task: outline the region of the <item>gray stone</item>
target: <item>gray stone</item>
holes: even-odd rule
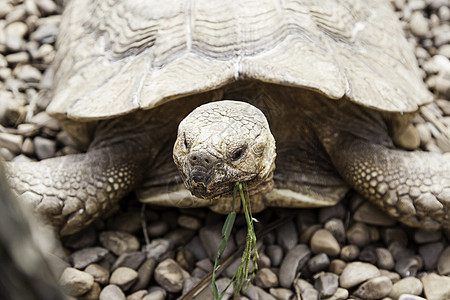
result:
[[[54,43],[56,39],[56,37],[59,31],[59,28],[57,24],[47,23],[45,23],[41,25],[31,34],[30,38],[33,40],[37,41],[42,44],[48,43],[49,44]]]
[[[414,241],[420,244],[428,243],[437,242],[442,238],[442,231],[439,231],[431,232],[423,230],[417,229],[414,233]]]
[[[36,68],[30,65],[19,65],[15,67],[13,71],[13,75],[19,79],[22,80],[26,82],[33,82],[37,83],[41,80],[42,76],[41,72]]]
[[[325,253],[321,253],[314,256],[309,260],[307,264],[308,268],[312,273],[316,273],[323,270],[327,269],[330,263],[330,261],[328,257]]]
[[[75,297],[81,296],[89,291],[92,287],[94,283],[94,279],[93,276],[85,272],[78,270],[74,268],[66,268],[61,276],[59,280],[59,284],[64,292],[68,295]]]
[[[418,279],[414,277],[407,277],[398,281],[394,284],[390,293],[389,296],[395,300],[399,299],[402,294],[409,294],[418,296],[422,294],[423,288],[422,282]]]
[[[90,264],[95,263],[99,261],[105,257],[108,252],[108,250],[104,248],[100,247],[88,247],[90,248],[86,248],[73,252],[70,256],[72,263],[73,261],[73,266],[78,269],[83,269]]]
[[[435,242],[437,243],[432,243],[421,245],[418,250],[418,251],[421,256],[423,260],[425,270],[430,271],[434,270],[436,268],[438,260],[444,248],[444,244],[441,242]]]
[[[200,220],[194,217],[186,215],[180,215],[177,220],[178,225],[179,225],[182,227],[192,230],[197,230],[201,227],[201,223]]]
[[[393,269],[395,265],[395,262],[393,257],[389,250],[384,248],[379,247],[375,249],[376,255],[376,263],[379,268],[389,270]]]
[[[132,251],[134,252],[129,252],[121,254],[114,263],[112,267],[111,266],[111,271],[113,271],[118,268],[121,267],[126,267],[130,268],[136,271],[146,258],[146,253],[139,251]]]
[[[48,158],[55,156],[56,148],[56,143],[54,140],[43,138],[39,136],[38,136],[33,139],[33,142],[36,155],[40,160]]]
[[[113,271],[110,277],[110,283],[116,285],[122,289],[122,291],[126,291],[137,281],[138,277],[138,273],[134,270],[130,268],[126,267],[120,267]]]
[[[109,271],[103,267],[97,264],[91,264],[86,267],[85,272],[92,275],[95,281],[102,285],[106,285],[109,281]]]
[[[161,237],[162,236],[168,232],[170,227],[169,226],[167,223],[167,222],[160,220],[162,221],[157,221],[150,223],[147,227],[147,231],[149,236],[153,238]]]
[[[328,230],[324,229],[319,229],[321,230],[316,231],[311,238],[310,244],[311,250],[314,254],[321,253],[325,253],[328,255],[333,257],[338,255],[341,251],[339,244],[335,238]]]
[[[444,276],[440,276],[434,273],[430,273],[422,277],[421,280],[423,285],[425,297],[429,300],[433,300],[450,299],[450,277]]]
[[[249,285],[247,289],[244,293],[244,295],[253,300],[278,300],[270,294],[265,291],[261,288],[257,286],[251,285]]]
[[[166,254],[168,250],[172,248],[171,242],[169,240],[162,238],[156,238],[158,239],[153,239],[150,244],[146,245],[143,247],[147,255],[147,258],[153,258],[157,260],[161,258]]]
[[[437,269],[439,274],[442,275],[446,275],[450,274],[450,246],[449,246],[444,249],[444,250],[440,255],[437,264]]]
[[[261,268],[263,269],[259,269],[256,273],[255,279],[255,284],[260,287],[264,289],[273,288],[273,287],[277,287],[279,283],[277,274],[274,273],[271,269],[267,268]]]
[[[136,237],[130,234],[124,232],[114,231],[104,231],[100,233],[99,239],[102,245],[109,250],[118,256],[124,253],[129,252],[136,251],[140,248],[140,244]]]
[[[374,266],[368,263],[358,262],[352,262],[347,264],[340,276],[340,286],[344,288],[350,288],[354,287],[363,282],[370,279],[380,276],[380,271]]]
[[[153,274],[155,268],[157,263],[155,259],[151,258],[145,261],[139,268],[137,272],[138,272],[138,278],[135,284],[131,287],[130,291],[132,292],[147,288],[152,278]]]
[[[273,244],[274,245],[269,245],[265,250],[265,252],[269,257],[271,261],[271,265],[274,267],[276,267],[280,266],[281,263],[283,258],[283,250],[279,245]]]
[[[301,244],[296,246],[288,252],[281,265],[279,273],[279,279],[281,287],[290,288],[296,276],[298,271],[302,268],[311,256],[311,252],[306,245]]]
[[[215,261],[217,253],[222,237],[222,227],[221,223],[216,225],[202,227],[199,231],[199,236],[203,246],[208,256],[211,261]],[[228,240],[226,247],[222,255],[222,259],[226,258],[236,249],[236,245],[233,238],[231,236]]]
[[[350,244],[348,245],[343,246],[340,254],[340,258],[345,261],[352,261],[358,258],[360,251],[357,245]]]
[[[141,300],[162,300],[166,299],[167,292],[163,289],[162,288],[156,289],[156,288],[152,290]]]
[[[24,64],[28,63],[29,59],[29,57],[28,53],[24,52],[17,52],[15,53],[9,54],[5,56],[5,58],[9,65]]]
[[[332,234],[336,239],[339,243],[345,243],[346,236],[346,232],[344,224],[342,220],[337,218],[333,218],[329,220],[324,224],[324,229],[325,229],[332,233]]]
[[[413,34],[419,37],[422,37],[426,35],[429,31],[429,27],[428,23],[426,19],[420,11],[415,11],[411,16],[410,25],[410,29]]]
[[[289,300],[293,299],[294,294],[290,289],[282,288],[270,288],[268,292],[278,300]]]
[[[347,234],[347,239],[349,244],[353,244],[361,248],[369,244],[371,240],[369,228],[363,223],[359,222],[355,223],[348,229]]]
[[[314,283],[314,287],[319,291],[319,295],[321,299],[333,296],[337,290],[339,283],[339,276],[335,274],[327,272],[323,272],[325,273],[320,273],[315,279]]]
[[[285,252],[287,252],[297,245],[298,241],[298,235],[296,227],[294,221],[289,221],[277,228],[277,243],[282,247]]]
[[[415,276],[420,268],[420,262],[419,262],[417,257],[413,256],[406,256],[396,261],[395,266],[395,271],[400,274],[401,277]]]
[[[353,216],[354,221],[362,222],[368,224],[380,226],[392,226],[396,224],[396,221],[384,212],[383,212],[377,207],[371,203],[366,201],[362,205],[358,207]]]
[[[189,274],[182,269],[173,259],[167,259],[158,264],[155,270],[154,275],[156,282],[169,292],[177,293],[181,291],[183,287],[183,283],[185,278],[189,277]]]
[[[99,299],[100,293],[101,293],[101,289],[100,285],[96,282],[94,282],[92,287],[88,292],[77,298],[79,300],[88,300]]]
[[[366,282],[360,285],[353,295],[354,295],[363,299],[380,299],[385,297],[389,295],[392,289],[392,283],[388,277],[384,276],[381,276],[370,279]]]
[[[330,297],[325,299],[328,300],[344,300],[348,299],[349,293],[347,289],[339,288],[338,288],[334,294]]]
[[[99,297],[99,300],[126,300],[125,294],[122,291],[118,286],[111,284],[110,284],[105,287],[102,290]]]
[[[324,207],[319,209],[319,214],[318,219],[319,217],[319,222],[323,224],[324,223],[333,218],[342,219],[346,218],[346,209],[342,203],[338,203],[337,205],[329,207]]]
[[[192,230],[183,228],[177,228],[173,230],[172,230],[165,235],[164,238],[170,241],[174,247],[182,246],[186,244],[195,236],[196,232]]]
[[[126,300],[142,300],[147,294],[148,296],[148,291],[146,290],[140,290],[131,294],[126,297]]]
[[[297,297],[297,299],[308,300],[318,300],[319,298],[319,293],[310,283],[305,280],[301,279],[296,279],[294,282],[294,287]]]
[[[333,260],[332,260],[329,266],[329,271],[335,274],[340,275],[341,275],[347,264],[346,263],[346,262],[340,259],[335,259]]]
[[[0,148],[5,148],[9,150],[14,153],[19,153],[21,150],[23,142],[23,138],[21,135],[17,135],[6,133],[0,132]]]
[[[141,216],[139,211],[130,211],[128,212],[124,212],[120,214],[114,216],[107,221],[107,225],[108,230],[124,232],[128,233],[133,234],[142,230]],[[65,141],[65,143],[70,144],[70,141]]]
[[[397,299],[400,300],[428,300],[422,297],[408,294],[404,294],[402,295]]]
[[[186,244],[185,248],[191,251],[191,252],[194,256],[195,260],[201,260],[207,257],[207,255],[205,249],[204,249],[199,237],[197,235],[187,244]]]

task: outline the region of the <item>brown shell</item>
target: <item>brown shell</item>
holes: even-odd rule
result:
[[[346,96],[356,103],[379,110],[391,112],[411,112],[432,99],[421,79],[411,47],[404,37],[400,24],[387,1],[367,1],[363,0],[331,1],[292,1],[262,0],[222,1],[201,0],[195,1],[163,0],[104,1],[79,0],[70,2],[64,14],[58,46],[54,95],[48,111],[57,117],[75,120],[93,120],[115,117],[140,109],[149,109],[172,99],[217,88],[239,79],[249,79],[316,90],[335,100]]]

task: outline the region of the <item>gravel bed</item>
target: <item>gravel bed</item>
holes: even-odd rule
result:
[[[251,285],[237,299],[410,299],[450,299],[450,245],[444,232],[429,233],[404,226],[384,214],[356,194],[350,194],[335,207],[318,209],[269,209],[255,216],[260,222],[255,225],[258,232],[281,218],[286,221],[280,226],[257,240],[260,255],[259,268]],[[206,209],[174,209],[143,206],[130,194],[121,204],[120,209],[107,219],[97,221],[82,231],[63,239],[64,254],[53,262],[62,290],[73,299],[175,299],[188,291],[211,271],[221,236],[221,228],[225,218]],[[59,124],[45,113],[52,76],[50,65],[55,53],[54,45],[60,21],[61,5],[50,0],[0,0],[0,157],[6,160],[37,160],[80,152],[68,135],[61,131]],[[450,152],[450,0],[393,0],[392,3],[404,25],[406,35],[413,46],[421,68],[424,80],[436,98],[435,102],[422,108],[414,123],[420,135],[420,148],[425,151]],[[232,255],[245,238],[246,228],[244,217],[239,216],[224,255]],[[239,263],[236,259],[223,272],[217,283],[220,289],[228,283]],[[212,290],[209,283],[195,299],[212,299]],[[233,298],[230,292],[223,299]]]

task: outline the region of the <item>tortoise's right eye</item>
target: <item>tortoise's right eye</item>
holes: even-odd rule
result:
[[[189,149],[189,145],[187,139],[186,140],[186,136],[184,133],[184,145],[185,149]]]

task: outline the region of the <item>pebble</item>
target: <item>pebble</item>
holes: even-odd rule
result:
[[[385,213],[383,212],[370,202],[366,201],[360,206],[358,208],[355,212],[353,218],[354,220],[368,224],[380,226],[392,226],[396,224],[396,220],[395,220]]]
[[[311,256],[311,251],[307,246],[303,244],[299,244],[293,248],[288,252],[281,265],[279,273],[279,280],[281,287],[290,288],[299,270],[302,269]]]
[[[199,236],[203,246],[208,256],[211,261],[215,261],[215,260],[222,236],[222,225],[220,224],[211,226],[203,227],[199,230]],[[233,238],[231,236],[228,241],[224,251],[222,255],[222,259],[226,258],[236,249],[236,245]]]
[[[110,283],[116,285],[121,288],[122,291],[126,291],[137,281],[138,277],[138,273],[134,270],[130,268],[126,267],[120,267],[113,271],[110,277]]]
[[[314,254],[320,253],[324,253],[332,257],[337,256],[340,252],[340,246],[335,238],[328,230],[324,229],[319,229],[321,230],[316,231],[311,238],[310,244],[311,250]]]
[[[92,287],[94,283],[94,279],[92,275],[74,268],[69,268],[65,269],[59,280],[59,284],[65,293],[70,296],[77,297],[82,295],[88,292]]]
[[[55,155],[56,151],[56,143],[54,140],[43,138],[38,136],[34,138],[33,143],[36,155],[40,160],[52,157]]]
[[[380,276],[380,271],[373,265],[368,263],[358,262],[352,262],[347,264],[340,276],[340,286],[344,288],[350,288],[354,287],[363,282],[370,279]]]
[[[101,289],[100,285],[96,282],[94,282],[93,285],[89,291],[78,298],[80,300],[94,300],[99,299],[100,293],[101,293]]]
[[[201,223],[200,220],[194,217],[186,215],[182,215],[178,217],[177,221],[178,225],[179,225],[182,227],[193,230],[197,230],[201,227]]]
[[[107,285],[109,281],[109,271],[103,267],[98,264],[91,264],[86,267],[85,272],[92,275],[95,281],[102,285]]]
[[[435,300],[450,299],[450,277],[444,276],[440,276],[434,273],[429,273],[421,278],[426,299],[431,300]]]
[[[315,300],[319,299],[319,292],[307,281],[303,279],[296,279],[294,282],[294,288],[296,292],[297,296],[298,299],[307,300]]]
[[[339,276],[335,274],[327,272],[324,272],[319,274],[319,275],[315,277],[314,285],[315,289],[319,291],[320,300],[321,299],[333,296],[337,290],[338,289],[339,281]]]
[[[356,223],[355,223],[348,229],[347,234],[347,240],[349,244],[353,244],[361,248],[369,244],[371,240],[369,228],[364,223],[358,222]]]
[[[449,275],[450,273],[450,246],[447,246],[440,255],[437,264],[437,269],[439,274],[442,275]]]
[[[286,253],[298,244],[298,234],[297,229],[295,223],[291,220],[282,225],[276,230],[277,234],[277,244],[281,246]]]
[[[129,211],[114,216],[108,219],[106,226],[108,230],[114,231],[118,231],[133,234],[138,232],[142,230],[141,213],[137,211]],[[66,145],[70,145],[74,142],[67,140],[71,137],[63,137],[58,135],[61,141]]]
[[[402,295],[397,299],[402,300],[428,300],[422,297],[416,296],[414,295],[404,294]]]
[[[294,294],[292,291],[292,290],[284,288],[270,288],[268,292],[278,300],[292,300],[294,296]]]
[[[429,27],[428,23],[426,19],[420,11],[416,11],[411,15],[410,26],[411,32],[415,35],[419,37],[422,37],[426,35],[429,31]]]
[[[148,291],[146,290],[139,290],[131,294],[126,297],[126,300],[142,300],[147,294],[148,296]]]
[[[389,295],[392,289],[392,282],[387,276],[381,276],[370,279],[359,286],[353,295],[354,295],[363,299],[380,299],[385,297]]]
[[[279,283],[277,274],[272,271],[271,269],[267,268],[261,268],[263,269],[259,269],[256,273],[255,279],[255,284],[260,287],[266,289],[277,287]]]
[[[420,268],[420,262],[419,262],[417,257],[413,256],[406,256],[396,261],[395,266],[395,271],[400,274],[401,277],[415,276]]]
[[[307,264],[308,268],[312,273],[316,273],[323,270],[327,269],[330,263],[330,261],[328,257],[325,253],[321,253],[314,256],[309,260]]]
[[[162,300],[166,299],[167,292],[164,289],[160,288],[154,288],[149,291],[149,295],[148,293],[142,300]]]
[[[342,247],[340,255],[340,258],[345,261],[352,261],[358,258],[360,253],[358,246],[350,244]]]
[[[190,276],[172,259],[167,259],[158,264],[155,270],[154,275],[155,280],[166,290],[173,293],[176,293],[181,291],[183,287],[183,282],[185,278]]]
[[[127,267],[132,269],[137,270],[146,258],[146,253],[139,251],[132,251],[134,252],[129,252],[121,254],[114,263],[111,268],[111,271],[113,271],[119,267]]]
[[[340,275],[341,275],[343,271],[346,266],[346,262],[340,259],[335,259],[333,260],[332,260],[329,266],[329,271],[335,274]]]
[[[126,300],[125,294],[123,292],[119,287],[113,284],[110,284],[105,287],[102,290],[99,297],[99,300]]]
[[[21,150],[23,143],[23,137],[19,135],[17,135],[6,133],[0,132],[0,148],[5,148],[9,150],[14,153],[19,153]]]
[[[399,299],[402,294],[409,294],[418,296],[422,294],[423,288],[422,282],[417,278],[413,277],[407,277],[398,281],[394,284],[393,284],[391,292],[390,291],[389,297],[393,298],[395,300]]]
[[[337,205],[329,207],[324,207],[319,209],[319,212],[318,219],[321,224],[325,223],[332,218],[343,219],[346,217],[347,210],[346,209],[342,203],[338,203]]]
[[[151,223],[147,226],[147,231],[149,236],[154,238],[156,237],[160,237],[167,233],[168,232],[170,228],[166,221],[156,221]]]
[[[128,252],[137,251],[140,246],[138,239],[134,236],[130,234],[124,232],[114,231],[104,231],[100,233],[99,239],[102,245],[109,250],[115,254],[119,256],[124,253]]]
[[[261,288],[257,286],[251,285],[249,285],[247,289],[244,293],[244,295],[253,300],[278,300]]]
[[[271,261],[272,266],[277,267],[279,267],[282,261],[283,257],[283,249],[278,245],[275,244],[267,246],[265,252],[269,257]]]
[[[444,244],[441,242],[435,242],[437,243],[432,243],[421,245],[418,250],[418,252],[421,256],[423,260],[425,270],[430,271],[436,269],[439,257],[444,249]]]
[[[376,255],[376,262],[378,267],[382,269],[390,270],[394,268],[395,264],[394,258],[393,257],[389,250],[385,248],[384,248],[379,247],[375,249]]]
[[[344,224],[342,220],[337,218],[332,218],[327,221],[324,225],[324,229],[325,229],[332,233],[332,234],[339,243],[345,243],[346,236],[346,232]]]
[[[347,289],[339,288],[338,288],[334,294],[330,297],[326,298],[326,300],[344,300],[348,299],[349,293]]]
[[[80,250],[73,252],[70,256],[72,262],[74,267],[78,269],[83,269],[90,264],[97,262],[104,258],[108,252],[108,250],[104,248],[100,247],[91,247],[87,248],[84,248]]]
[[[149,259],[148,259],[143,263],[142,264],[137,271],[138,275],[138,278],[134,285],[130,288],[132,292],[137,291],[141,289],[146,289],[152,278],[153,273],[155,269],[157,263],[155,259],[151,258]]]
[[[196,236],[184,247],[189,250],[190,250],[194,257],[196,261],[198,261],[203,259],[207,257],[206,251],[204,249],[199,237],[197,236]]]
[[[170,241],[166,239],[162,238],[156,238],[158,239],[154,239],[149,243],[151,244],[146,245],[143,247],[145,251],[147,254],[147,258],[153,258],[157,260],[158,260],[164,256],[172,246]]]

